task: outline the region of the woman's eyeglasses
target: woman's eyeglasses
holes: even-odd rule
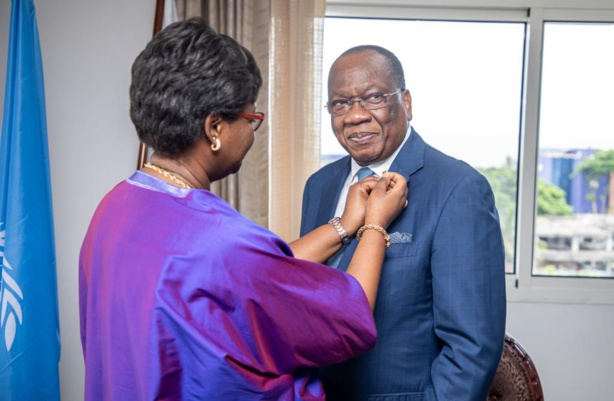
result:
[[[265,119],[265,114],[261,112],[257,112],[255,113],[238,113],[237,115],[241,117],[246,118],[249,122],[254,132],[260,127]]]

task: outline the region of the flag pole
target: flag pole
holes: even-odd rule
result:
[[[163,0],[157,0],[156,6],[155,17],[153,32],[153,35],[155,35],[161,30],[162,26],[164,10],[164,5],[165,1]]]
[[[164,10],[164,0],[157,0],[156,5],[153,33],[154,36],[161,30],[162,26]],[[148,151],[147,145],[141,142],[139,146],[138,156],[137,163],[137,170],[142,169],[145,162],[146,162]]]

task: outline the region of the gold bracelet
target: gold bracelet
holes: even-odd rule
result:
[[[360,241],[361,238],[364,231],[368,229],[373,229],[381,233],[384,237],[384,239],[386,244],[386,248],[390,248],[390,237],[387,232],[383,227],[373,224],[366,224],[368,225],[363,225],[358,231],[356,235],[357,240]]]

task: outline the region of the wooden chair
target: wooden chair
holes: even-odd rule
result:
[[[488,396],[487,401],[543,401],[544,398],[540,380],[537,371],[533,362],[523,347],[510,335],[506,334],[504,342],[504,346],[501,360]]]

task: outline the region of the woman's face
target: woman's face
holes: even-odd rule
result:
[[[236,120],[229,124],[232,129],[231,134],[233,136],[229,145],[232,151],[232,158],[237,161],[233,165],[233,170],[231,174],[238,172],[241,166],[243,160],[249,150],[252,147],[255,140],[255,134],[249,120],[243,117],[239,116]],[[256,110],[253,106],[245,112],[252,113]]]
[[[219,138],[221,142],[221,147],[219,151],[214,152],[217,160],[220,171],[220,178],[224,178],[228,175],[233,174],[238,172],[245,156],[254,143],[255,135],[251,125],[250,120],[239,115],[235,121],[225,121],[223,125],[223,129],[220,133]],[[255,105],[249,105],[243,112],[253,114],[255,111]]]

